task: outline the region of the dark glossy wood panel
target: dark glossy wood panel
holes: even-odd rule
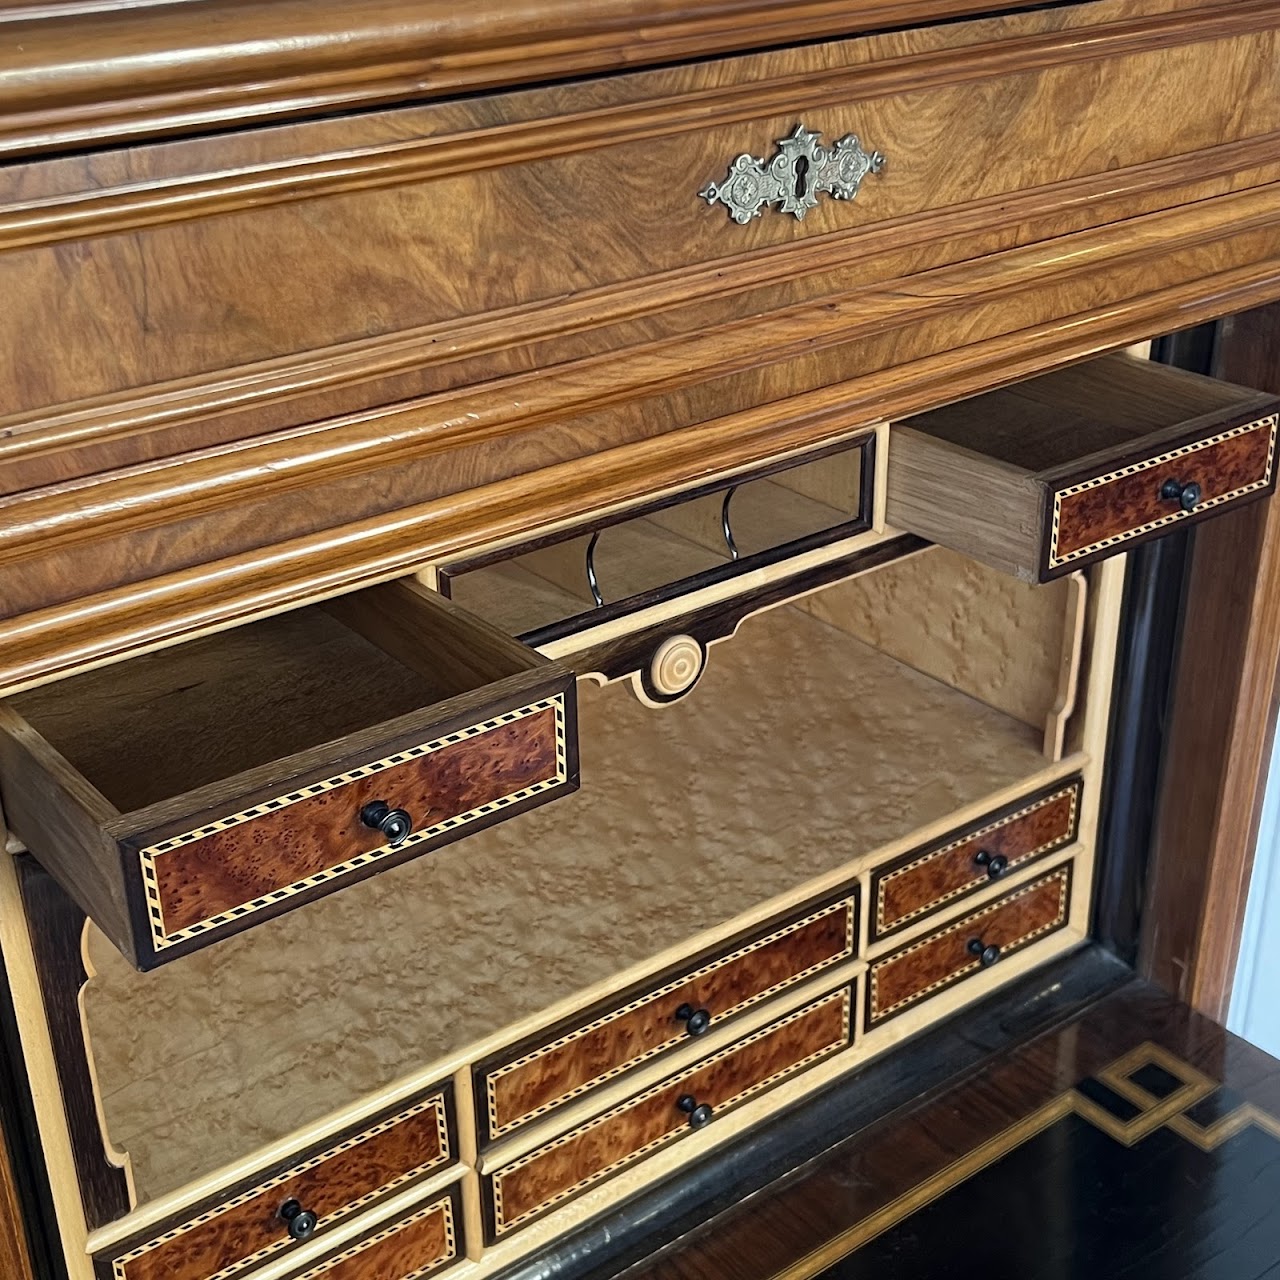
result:
[[[856,891],[842,900],[820,906],[781,926],[776,921],[747,940],[735,939],[714,956],[616,1000],[592,1018],[555,1027],[543,1037],[476,1069],[481,1141],[491,1141],[688,1038],[688,1025],[675,1015],[683,1007],[710,1015],[705,1027],[717,1026],[729,1017],[856,954],[858,898]]]
[[[678,1246],[622,1272],[628,1280],[796,1280],[906,1275],[1118,1278],[1157,1273],[1175,1280],[1232,1280],[1269,1276],[1280,1266],[1280,1220],[1274,1213],[1280,1150],[1280,1064],[1150,986],[1136,983],[1032,1040],[1003,1050],[926,1102],[910,1105],[820,1156],[802,1172],[700,1224]]]
[[[99,1274],[112,1280],[223,1280],[278,1256],[295,1245],[278,1211],[290,1199],[317,1216],[319,1234],[388,1194],[449,1164],[455,1152],[451,1095],[447,1089],[437,1089],[301,1161],[298,1165],[201,1212],[198,1216],[173,1223],[160,1233],[97,1260]],[[409,1247],[421,1246],[441,1229],[428,1227],[425,1223],[410,1236]]]
[[[924,851],[916,850],[873,872],[871,883],[872,904],[871,933],[873,940],[888,935],[949,902],[970,895],[992,880],[989,865],[974,861],[981,852],[989,859],[1004,858],[1005,875],[1035,858],[1045,856],[1071,842],[1077,833],[1081,782],[1076,779],[1010,806],[1006,814],[985,816],[968,831],[951,834]]]
[[[871,964],[868,982],[867,1027],[876,1026],[921,1001],[983,970],[982,950],[988,947],[999,947],[998,960],[1067,925],[1072,873],[1071,863],[1045,877],[1009,893],[992,905]]]
[[[424,1280],[462,1257],[460,1196],[455,1188],[443,1197],[413,1210],[381,1227],[317,1265],[302,1272],[289,1280]]]
[[[1115,549],[1135,536],[1182,521],[1220,513],[1225,505],[1249,496],[1259,496],[1274,489],[1277,420],[1274,415],[1227,431],[1215,431],[1208,439],[1161,452],[1159,465],[1149,466],[1145,458],[1121,470],[1079,482],[1054,495],[1056,504],[1048,555],[1050,568],[1096,550]],[[1177,500],[1162,495],[1165,482],[1199,486],[1202,498],[1192,510],[1181,510]]]
[[[744,1039],[695,1068],[646,1092],[482,1179],[490,1234],[500,1236],[680,1137],[696,1133],[690,1126],[690,1116],[676,1104],[686,1095],[712,1108],[713,1116],[847,1046],[852,1041],[852,993],[847,987]]]

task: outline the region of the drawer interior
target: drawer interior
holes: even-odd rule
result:
[[[440,573],[440,588],[460,605],[531,644],[541,644],[809,550],[835,544],[870,527],[873,437],[864,437],[857,442],[740,477],[719,481],[586,528],[444,567]]]
[[[689,948],[706,930],[727,929],[744,913],[852,866],[858,859],[1044,772],[1042,729],[978,696],[978,671],[926,673],[926,657],[894,656],[884,636],[861,637],[821,616],[823,594],[747,618],[734,637],[714,649],[704,677],[688,696],[659,710],[642,704],[624,682],[579,684],[579,711],[585,790],[576,800],[531,811],[220,943],[140,976],[92,929],[88,952],[96,975],[85,990],[84,1008],[108,1132],[115,1147],[129,1152],[142,1198],[164,1194],[453,1054],[492,1052],[515,1028],[584,990]],[[1028,631],[1010,631],[1000,661],[1016,667],[1039,649]],[[911,557],[945,579],[956,566],[943,552]],[[995,616],[981,577],[969,577],[972,607]],[[955,623],[950,610],[938,610],[934,625],[943,633]],[[852,582],[871,592],[883,569]],[[825,595],[826,608],[837,610],[842,585]],[[912,629],[905,585],[895,591]],[[929,585],[921,567],[913,591]]]
[[[539,665],[539,657],[513,641],[487,634],[490,629],[408,588],[389,598],[390,585],[355,594],[329,606],[308,607],[15,695],[6,703],[118,811],[126,814],[336,740],[349,737]],[[397,622],[395,632],[384,624],[389,604]],[[454,656],[461,643],[468,649],[465,661]]]

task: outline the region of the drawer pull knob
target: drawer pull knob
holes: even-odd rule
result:
[[[973,938],[967,943],[968,952],[978,958],[980,964],[984,969],[993,965],[1001,958],[1001,948],[996,944],[986,944],[979,938]]]
[[[1182,483],[1172,478],[1164,482],[1160,491],[1161,498],[1167,501],[1176,501],[1183,511],[1189,512],[1195,509],[1202,499],[1202,491],[1200,485],[1194,482]]]
[[[413,824],[411,816],[404,810],[391,808],[385,801],[377,800],[367,803],[360,811],[360,820],[366,826],[382,833],[391,847],[395,847],[403,843],[412,832]]]
[[[979,850],[974,859],[975,865],[986,870],[987,875],[990,880],[996,880],[1002,877],[1008,869],[1008,858],[1002,854],[992,854],[986,850]]]
[[[678,1110],[687,1114],[689,1127],[693,1129],[699,1129],[706,1126],[711,1120],[713,1116],[713,1110],[710,1104],[704,1103],[698,1103],[694,1095],[686,1094],[680,1096],[677,1102]]]
[[[685,1024],[686,1033],[691,1037],[697,1037],[703,1035],[710,1027],[712,1016],[709,1010],[703,1007],[696,1008],[688,1003],[684,1003],[675,1012],[675,1019]]]
[[[734,222],[744,225],[759,215],[765,205],[777,205],[782,213],[790,213],[799,220],[818,205],[819,194],[828,193],[836,200],[854,200],[866,175],[882,172],[886,157],[878,151],[867,152],[853,133],[839,138],[830,147],[820,144],[821,133],[808,130],[799,123],[791,135],[777,141],[775,154],[762,159],[745,153],[733,160],[722,183],[709,183],[699,194],[709,205],[723,204]]]
[[[316,1229],[318,1221],[316,1214],[306,1209],[295,1199],[288,1199],[281,1205],[278,1215],[287,1224],[290,1237],[298,1241],[310,1240]]]

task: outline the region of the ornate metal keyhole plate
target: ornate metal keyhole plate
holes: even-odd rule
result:
[[[765,205],[778,205],[781,212],[803,219],[808,211],[817,206],[819,194],[826,193],[839,200],[853,200],[868,173],[880,174],[887,160],[879,151],[866,152],[855,134],[845,135],[828,148],[820,143],[821,134],[798,124],[791,135],[776,142],[777,152],[767,160],[744,154],[734,159],[723,182],[709,184],[698,194],[710,204],[723,203],[733,220],[741,225],[758,216]]]

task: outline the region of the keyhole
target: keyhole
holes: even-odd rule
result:
[[[795,194],[797,198],[804,199],[807,183],[807,174],[811,161],[806,157],[802,156],[797,159],[795,170],[796,179],[795,188]]]

